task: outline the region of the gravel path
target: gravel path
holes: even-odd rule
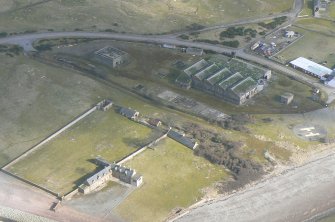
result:
[[[39,216],[37,216],[27,213],[17,210],[11,208],[5,207],[0,206],[0,217],[10,220],[16,221],[19,222],[54,222],[54,220],[47,219]]]

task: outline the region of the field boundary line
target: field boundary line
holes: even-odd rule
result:
[[[58,193],[55,192],[47,188],[32,182],[19,176],[12,173],[6,170],[2,169],[1,168],[1,172],[2,172],[8,175],[9,176],[14,177],[14,178],[19,180],[27,184],[37,188],[50,194],[56,197],[56,198],[60,198]]]
[[[154,145],[163,139],[167,137],[167,133],[168,134],[170,130],[168,130],[168,131],[158,138],[148,144],[143,146],[144,147],[141,147],[132,153],[124,157],[115,163],[119,165],[122,164],[127,161],[131,159],[137,155],[141,153],[149,147]]]
[[[61,128],[59,129],[55,132],[48,136],[44,139],[36,144],[26,151],[19,156],[13,159],[13,160],[6,164],[0,169],[5,170],[9,167],[25,157],[39,148],[56,137],[57,136],[72,126],[87,116],[97,110],[97,107],[95,106],[86,111],[82,114],[77,117],[72,121]]]

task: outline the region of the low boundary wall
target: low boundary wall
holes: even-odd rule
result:
[[[88,110],[82,114],[66,125],[60,129],[50,135],[43,140],[38,143],[26,151],[21,155],[17,157],[10,162],[3,166],[2,169],[6,169],[7,168],[13,164],[17,162],[31,153],[45,144],[63,132],[81,120],[87,116],[92,113],[97,109],[95,105],[94,107]]]
[[[126,156],[120,160],[116,162],[118,163],[115,164],[121,164],[131,159],[137,155],[141,153],[149,147],[154,145],[163,139],[167,137],[169,131],[168,131],[161,136],[155,140],[144,146],[138,149],[132,153]]]
[[[57,198],[59,198],[59,194],[51,190],[39,185],[32,182],[16,175],[3,169],[1,169],[1,173],[2,172],[21,181],[26,183],[30,185],[40,189],[56,197]]]

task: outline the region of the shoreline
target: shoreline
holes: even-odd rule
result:
[[[193,213],[200,210],[198,209],[207,208],[211,205],[223,205],[228,202],[232,199],[238,199],[238,197],[248,195],[248,193],[260,189],[275,180],[281,179],[285,180],[286,177],[291,177],[293,172],[293,177],[295,171],[303,170],[304,168],[309,167],[314,164],[322,163],[323,161],[333,157],[335,154],[335,144],[327,144],[315,151],[306,152],[302,154],[301,153],[295,154],[300,156],[300,163],[295,163],[291,165],[280,165],[275,169],[271,172],[267,174],[261,179],[253,182],[246,185],[240,189],[235,191],[225,193],[220,195],[214,199],[204,199],[192,205],[175,217],[167,221],[200,221],[195,217],[190,220],[184,219],[189,217],[197,213]],[[287,220],[288,218],[281,220],[279,217],[277,221],[301,221],[311,222],[317,221],[334,213],[335,213],[335,200],[334,203],[328,204],[324,206],[320,205],[316,208],[313,207],[310,211],[304,211],[302,215],[295,215],[295,220]],[[207,218],[212,216],[209,214],[205,214]],[[287,208],[291,208],[295,206],[287,206]],[[309,203],[308,205],[313,205],[313,203]],[[320,192],[328,192],[324,190]],[[317,195],[315,192],[314,194],[316,197]],[[335,178],[334,180],[334,186],[335,184]],[[309,208],[307,205],[305,208]],[[217,221],[215,220],[209,220],[212,221]]]
[[[303,221],[304,222],[317,222],[326,218],[330,216],[335,216],[335,205],[334,207],[327,210],[325,210],[325,211],[315,215],[312,217],[308,219]]]

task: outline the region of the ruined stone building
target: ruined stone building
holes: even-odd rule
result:
[[[105,111],[109,110],[113,105],[113,104],[112,100],[108,99],[104,99],[103,101],[99,102],[96,106],[98,110]]]
[[[116,48],[109,46],[107,46],[95,52],[94,53],[96,59],[101,62],[107,65],[112,65],[113,69],[114,68],[124,63],[128,60],[128,53],[127,53]]]

